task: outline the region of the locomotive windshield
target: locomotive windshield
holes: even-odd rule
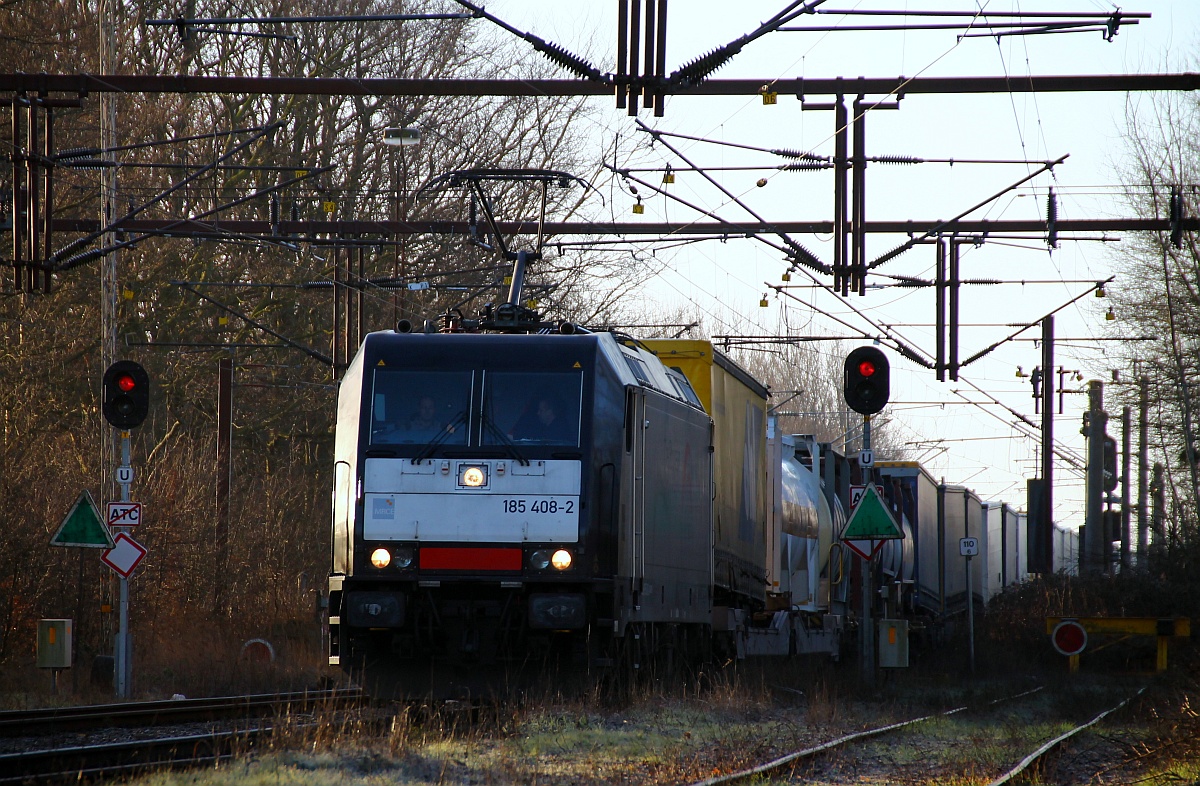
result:
[[[470,429],[470,401],[473,375],[470,371],[448,372],[379,369],[375,370],[371,418],[371,443],[427,444],[435,439],[439,444],[466,445]]]
[[[539,373],[489,372],[485,376],[483,445],[494,445],[507,443],[537,445],[578,446],[581,405],[582,376],[580,372],[549,372]]]

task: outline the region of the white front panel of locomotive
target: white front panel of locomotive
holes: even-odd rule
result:
[[[569,460],[531,461],[524,465],[512,460],[432,459],[415,464],[409,459],[367,459],[364,475],[364,538],[371,540],[408,540],[438,542],[550,542],[571,543],[578,542],[581,462]],[[464,478],[473,468],[471,482],[483,481],[478,485],[466,485]]]

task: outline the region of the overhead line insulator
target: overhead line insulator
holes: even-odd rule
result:
[[[919,354],[913,349],[903,342],[892,337],[892,341],[896,344],[896,349],[900,354],[925,368],[933,368],[933,364]]]
[[[99,249],[94,249],[66,258],[55,266],[55,271],[66,271],[100,258],[106,255],[107,251]]]
[[[71,159],[97,156],[103,151],[98,148],[84,147],[63,149],[53,156],[56,161],[64,161]]]
[[[792,255],[796,262],[823,273],[829,272],[829,268],[823,263],[811,252],[798,242],[790,239],[785,239],[786,244],[793,253]]]
[[[1183,208],[1183,199],[1182,194],[1178,187],[1174,186],[1171,193],[1169,203],[1170,241],[1174,248],[1178,249],[1182,249],[1182,230]]]
[[[918,157],[908,156],[886,155],[882,156],[875,156],[870,159],[873,163],[903,165],[908,165],[924,163],[924,159]]]
[[[818,155],[809,151],[804,151],[789,149],[771,149],[768,152],[781,157],[803,159],[807,161],[820,162],[828,161],[827,157]]]
[[[598,82],[607,83],[611,81],[593,65],[556,44],[546,42],[539,38],[530,34],[526,34],[525,38],[540,52],[549,59],[569,71],[581,77]]]
[[[911,242],[906,242],[881,256],[872,263],[872,266],[880,265],[895,258],[909,250],[914,246]]]
[[[114,168],[120,165],[115,161],[105,159],[89,158],[71,158],[61,162],[67,166],[78,171],[90,171],[101,170],[107,168]]]
[[[1058,235],[1057,224],[1058,212],[1057,199],[1052,188],[1048,190],[1047,203],[1047,244],[1052,248],[1058,248]]]
[[[740,52],[746,42],[745,36],[743,38],[707,53],[686,64],[671,74],[669,81],[674,85],[685,87],[693,87],[704,81],[706,77],[717,70]]]

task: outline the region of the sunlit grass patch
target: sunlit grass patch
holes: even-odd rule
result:
[[[447,767],[436,759],[405,760],[385,757],[374,751],[356,750],[339,753],[328,752],[315,754],[295,752],[282,752],[247,758],[217,767],[176,772],[160,772],[135,779],[138,786],[261,786],[417,786],[447,782]]]

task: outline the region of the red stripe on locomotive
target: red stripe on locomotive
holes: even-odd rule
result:
[[[520,571],[522,564],[522,550],[518,548],[422,548],[419,553],[419,568],[423,570],[469,570],[492,571]]]

